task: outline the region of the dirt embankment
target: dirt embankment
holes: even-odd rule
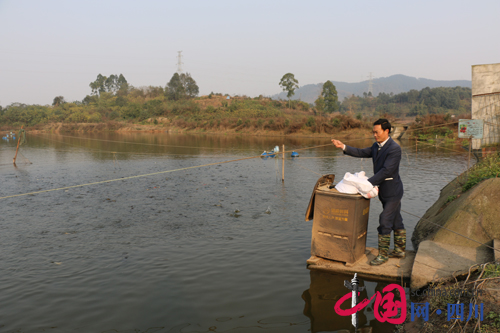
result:
[[[212,130],[207,130],[203,128],[190,129],[190,130],[174,126],[165,121],[158,122],[158,124],[151,123],[147,124],[138,124],[115,121],[117,122],[95,123],[52,123],[41,125],[37,125],[30,128],[26,128],[27,131],[34,133],[62,133],[66,132],[79,133],[112,132],[148,132],[153,133],[157,132],[178,133],[189,133],[194,134],[199,133],[208,134],[241,135],[266,136],[280,136],[303,137],[319,137],[343,139],[350,139],[371,138],[371,134],[369,130],[356,128],[356,129],[341,130],[334,134],[322,133],[313,133],[306,129],[298,131],[292,134],[287,134],[283,131],[279,131],[266,129],[246,129],[238,130],[234,129]],[[2,128],[2,130],[14,131],[18,129],[10,128]]]

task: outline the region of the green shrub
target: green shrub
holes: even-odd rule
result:
[[[141,113],[142,107],[140,104],[136,103],[131,103],[121,109],[121,113],[122,117],[126,119],[137,118],[139,117]]]
[[[108,112],[107,118],[111,120],[113,120],[119,117],[120,115],[118,111],[114,110],[109,113]]]
[[[307,127],[311,127],[315,125],[315,118],[311,116],[307,119],[307,120],[305,124]]]
[[[277,100],[273,100],[272,103],[273,106],[278,108],[282,108],[283,107],[283,103],[282,102]]]
[[[332,118],[331,120],[332,126],[336,127],[340,127],[341,121],[340,119],[335,117],[336,118]]]
[[[497,177],[500,173],[500,155],[497,153],[488,156],[484,158],[479,162],[471,168],[469,169],[468,174],[461,176],[466,178],[466,180],[462,187],[462,191],[464,192],[471,188],[483,180]]]
[[[499,277],[500,275],[500,265],[496,264],[489,264],[487,265],[486,265],[483,276],[483,278],[492,278]]]
[[[458,197],[455,195],[451,195],[450,197],[449,195],[446,201],[446,203],[448,203],[453,201]]]
[[[233,101],[229,106],[229,108],[228,108],[230,112],[233,112],[237,110],[239,105],[237,104],[240,104],[236,101]]]
[[[101,122],[102,118],[102,117],[100,113],[94,113],[92,114],[87,116],[87,117],[86,121],[92,123],[96,123]]]

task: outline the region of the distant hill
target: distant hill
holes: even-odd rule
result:
[[[441,87],[454,87],[458,86],[471,88],[471,81],[467,80],[454,80],[450,81],[434,80],[422,78],[417,78],[399,74],[386,77],[373,79],[373,95],[376,96],[381,92],[388,93],[392,93],[396,94],[409,91],[413,89],[420,90],[426,87],[432,88]],[[368,80],[356,83],[352,83],[332,81],[336,88],[339,96],[339,101],[343,101],[345,97],[352,95],[362,96],[364,92],[368,92]],[[313,103],[321,93],[323,82],[316,84],[310,84],[303,86],[296,90],[292,99],[301,100],[309,103]],[[287,100],[286,92],[282,92],[271,97],[274,99],[280,99]]]

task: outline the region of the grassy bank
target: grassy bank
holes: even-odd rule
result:
[[[0,111],[1,129],[18,129],[22,126],[29,130],[60,132],[136,131],[199,132],[225,134],[320,136],[330,136],[343,137],[353,130],[364,130],[367,136],[374,120],[380,117],[388,118],[392,122],[411,126],[406,138],[435,143],[454,143],[457,139],[457,119],[471,117],[464,115],[453,117],[449,114],[435,114],[417,117],[413,124],[411,117],[400,121],[389,114],[379,114],[374,111],[370,116],[343,110],[346,113],[319,113],[316,108],[304,102],[274,100],[262,97],[251,98],[244,96],[227,97],[227,95],[217,94],[186,99],[174,100],[169,99],[158,89],[149,88],[132,89],[125,95],[119,95],[103,92],[99,95],[87,96],[83,102],[62,103],[51,106],[29,105],[15,103]]]
[[[122,106],[117,105],[117,96],[102,96],[94,102],[87,105],[79,105],[75,103],[67,103],[57,106],[13,106],[2,113],[4,129],[14,129],[24,125],[28,130],[51,131],[61,132],[68,131],[84,132],[103,131],[123,131],[146,130],[156,131],[165,130],[178,132],[183,131],[195,131],[215,133],[237,133],[283,135],[316,135],[321,134],[330,135],[353,129],[371,129],[372,119],[355,118],[344,114],[316,114],[307,103],[296,101],[290,103],[263,98],[234,97],[229,99],[221,95],[212,95],[186,100],[173,101],[165,99],[163,95],[152,98],[145,96],[128,102]]]

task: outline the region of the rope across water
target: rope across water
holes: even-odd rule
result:
[[[156,172],[145,174],[126,177],[82,184],[74,185],[51,189],[30,192],[0,197],[0,200],[5,199],[19,197],[44,193],[88,186],[108,183],[125,180],[145,177],[162,174],[198,168],[229,163],[253,159],[262,157],[258,154],[257,156],[253,156],[217,162],[194,166]],[[488,245],[442,226],[427,219],[424,219],[426,221],[436,225],[441,228],[453,233],[454,233],[467,239],[482,245],[495,251],[500,251]],[[309,147],[294,149],[294,151],[300,151],[324,147],[331,146],[334,144],[331,143],[327,144]],[[423,218],[403,210],[401,210],[405,213],[423,220]],[[369,139],[367,138],[359,138],[361,139],[347,140],[349,142]],[[319,173],[299,165],[302,168],[319,175]],[[103,141],[115,142],[119,141],[107,140]],[[146,144],[150,146],[155,144]],[[210,148],[214,150],[219,148]]]
[[[191,169],[223,164],[258,158],[262,155],[257,155],[253,156],[230,160],[211,163],[200,165],[168,170],[145,174],[126,177],[83,184],[81,184],[51,189],[37,191],[0,197],[0,200],[5,199],[24,196],[50,192],[75,188],[94,185],[102,184],[107,183],[130,179],[145,177],[156,175]],[[316,146],[297,149],[295,150],[302,150],[311,149],[328,146],[330,146],[333,144],[322,145]]]

